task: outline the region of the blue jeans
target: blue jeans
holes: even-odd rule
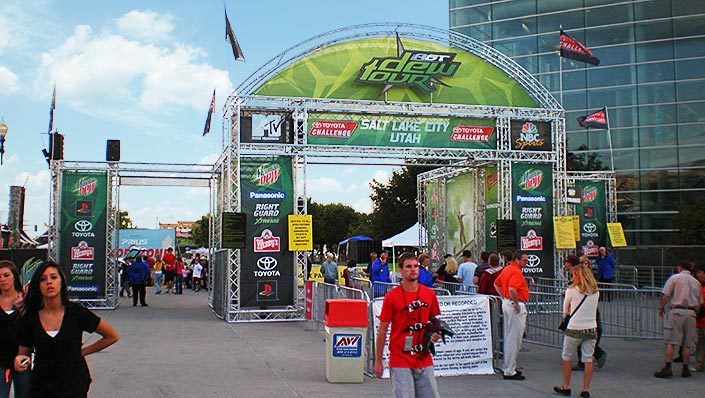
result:
[[[9,369],[0,368],[1,375],[0,386],[0,398],[9,398],[9,394],[11,383],[14,388],[14,398],[29,398],[29,387],[30,371],[19,372]]]
[[[154,282],[155,292],[156,294],[160,294],[162,290],[163,273],[156,273],[155,271],[154,278]]]
[[[175,294],[182,294],[183,292],[183,277],[181,274],[177,274],[175,277]]]

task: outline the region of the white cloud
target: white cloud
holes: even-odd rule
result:
[[[378,170],[373,174],[373,179],[377,181],[378,182],[386,182],[389,180],[390,176],[389,172],[388,172],[384,170]]]
[[[327,177],[319,177],[321,178],[312,179],[307,181],[308,196],[312,196],[318,194],[337,195],[343,191],[343,184],[335,178]]]
[[[347,167],[341,171],[341,174],[344,175],[350,175],[354,174],[355,170],[355,168],[353,167]]]
[[[11,29],[10,22],[6,16],[0,14],[0,55],[2,55],[4,51],[10,44],[12,40]]]
[[[0,66],[0,92],[7,93],[11,93],[16,91],[20,89],[19,82],[19,77],[9,69],[3,66]],[[2,35],[1,31],[0,35]]]
[[[116,22],[116,26],[120,32],[131,38],[148,41],[157,41],[169,39],[170,34],[174,29],[174,17],[170,14],[159,14],[153,11],[147,10],[133,10],[118,18]]]
[[[207,108],[212,88],[216,87],[220,97],[224,99],[232,90],[228,71],[216,69],[202,60],[208,55],[202,49],[178,43],[171,46],[160,46],[132,40],[123,36],[109,33],[95,34],[90,26],[78,25],[71,36],[53,50],[43,53],[34,86],[37,95],[48,95],[56,81],[58,97],[82,111],[94,116],[139,125],[153,125],[159,123],[150,120],[149,115],[155,113],[172,114],[188,107],[201,111]]]
[[[26,230],[30,235],[34,235],[33,226],[38,225],[38,233],[44,232],[44,224],[48,222],[48,218],[50,179],[50,174],[48,170],[41,170],[35,173],[25,172],[20,172],[16,169],[21,165],[16,155],[12,155],[5,159],[6,161],[2,167],[7,169],[3,169],[2,176],[0,176],[0,185],[1,189],[0,193],[4,198],[8,195],[11,185],[20,186],[25,186],[25,218]],[[7,220],[7,202],[3,201],[0,205],[0,223],[4,224]]]
[[[351,204],[351,208],[352,207],[359,212],[366,213],[371,213],[373,209],[373,204],[369,197],[362,197],[357,200]]]

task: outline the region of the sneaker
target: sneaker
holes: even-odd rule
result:
[[[589,391],[582,391],[580,395],[581,398],[590,398],[590,394]]]
[[[144,307],[148,306],[149,305],[145,303],[143,304],[140,305]]]
[[[689,365],[684,364],[682,373],[682,377],[691,377],[692,375],[691,371],[688,366]]]
[[[604,366],[606,362],[607,357],[607,353],[605,352],[603,352],[601,356],[598,358],[594,358],[595,360],[595,364],[598,369],[602,369]]]
[[[505,375],[503,377],[504,380],[516,380],[520,381],[521,380],[525,380],[525,376],[519,371],[518,371],[513,375],[509,376]]]
[[[673,377],[673,373],[671,368],[664,367],[663,369],[662,369],[658,372],[654,373],[654,376],[657,378],[671,378]]]
[[[571,389],[569,388],[566,389],[561,387],[555,386],[554,385],[553,390],[554,392],[561,395],[566,396],[571,396]]]

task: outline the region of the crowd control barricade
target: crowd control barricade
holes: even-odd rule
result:
[[[663,318],[658,316],[658,308],[660,303],[661,293],[660,289],[651,288],[633,289],[617,287],[600,287],[601,298],[599,307],[603,330],[603,337],[635,338],[650,339],[660,339],[663,335]]]
[[[372,282],[372,294],[371,298],[375,298],[373,299],[384,297],[386,293],[398,285],[398,283]]]
[[[631,266],[620,266],[614,269],[614,274],[616,283],[632,285],[639,286],[639,273],[637,267]]]
[[[562,318],[563,289],[559,284],[547,285],[535,283],[529,286],[530,295],[527,305],[527,317],[526,334],[525,341],[541,345],[558,348],[562,347],[563,335],[557,328]],[[547,282],[544,280],[539,280],[539,282]]]
[[[461,283],[453,282],[437,281],[433,284],[436,288],[440,288],[448,291],[452,294],[455,294],[456,291],[461,290],[462,290],[463,287]]]
[[[373,297],[372,285],[370,280],[356,277],[352,277],[353,285],[354,286],[359,289],[365,291],[370,298]]]

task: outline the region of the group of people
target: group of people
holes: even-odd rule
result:
[[[3,260],[0,264],[0,359],[0,371],[2,375],[0,382],[0,398],[9,397],[10,387],[14,387],[14,396],[18,398],[63,396],[70,397],[87,397],[91,379],[85,356],[98,352],[116,343],[120,338],[111,325],[80,305],[69,301],[66,278],[58,264],[47,260],[37,267],[27,287],[23,289],[17,268],[12,262]],[[99,334],[102,338],[84,347],[82,339],[84,332]]]
[[[190,288],[195,291],[200,291],[205,285],[205,280],[207,262],[197,253],[188,265],[185,260],[176,258],[173,248],[169,247],[163,257],[157,254],[154,258],[139,255],[132,261],[126,260],[119,269],[121,286],[119,294],[123,298],[126,291],[128,296],[133,298],[133,306],[137,306],[138,300],[142,306],[149,306],[146,302],[146,287],[152,279],[155,289],[155,294],[159,295],[163,292],[177,294],[183,294],[183,286]]]

